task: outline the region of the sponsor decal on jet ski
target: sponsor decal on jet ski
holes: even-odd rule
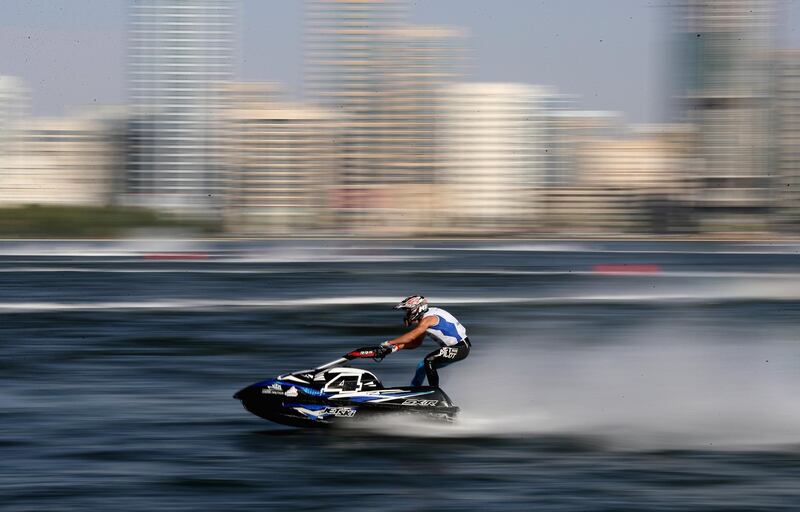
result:
[[[306,386],[299,385],[292,383],[284,383],[284,385],[291,386],[289,390],[286,391],[288,397],[289,396],[297,396],[298,391],[308,395],[315,396],[322,396],[325,394],[319,390]],[[289,392],[294,394],[288,395]]]
[[[295,406],[293,409],[313,420],[320,420],[331,416],[340,417],[354,417],[357,409],[348,407],[324,407],[320,409],[313,409],[308,406]]]
[[[353,417],[356,413],[356,409],[347,407],[329,407],[326,409],[326,413],[336,416],[349,417]]]
[[[409,399],[404,401],[401,405],[406,406],[417,406],[430,407],[434,407],[438,404],[439,400],[425,400]]]
[[[277,383],[274,383],[269,386],[270,387],[262,388],[261,393],[264,394],[283,394],[284,392],[281,385]]]

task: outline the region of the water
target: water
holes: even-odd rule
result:
[[[0,511],[157,510],[499,510],[797,510],[800,506],[800,408],[795,393],[800,382],[800,246],[789,244],[574,243],[184,242],[4,242],[0,253]],[[475,346],[469,360],[442,371],[443,386],[464,411],[452,428],[391,421],[345,431],[301,431],[273,425],[247,413],[230,395],[258,379],[331,360],[349,349],[378,342],[401,333],[401,317],[389,306],[410,293],[423,293],[466,323]],[[371,368],[389,385],[406,384],[423,350],[395,354]],[[617,273],[623,263],[636,272]]]

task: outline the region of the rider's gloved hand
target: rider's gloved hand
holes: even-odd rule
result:
[[[387,342],[383,342],[376,350],[376,356],[378,359],[382,359],[393,352],[397,350],[397,348]]]
[[[391,353],[395,352],[399,350],[399,346],[392,344],[389,341],[385,341],[379,346],[384,347],[389,349]]]

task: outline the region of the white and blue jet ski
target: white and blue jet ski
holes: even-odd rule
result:
[[[233,398],[240,400],[245,409],[262,418],[281,424],[300,427],[337,425],[386,414],[411,414],[442,421],[453,421],[459,410],[441,388],[426,386],[385,388],[374,374],[366,370],[345,366],[351,361],[357,359],[374,359],[380,362],[387,353],[385,347],[365,347],[348,353],[336,360],[313,369],[293,372],[255,383],[237,392]]]

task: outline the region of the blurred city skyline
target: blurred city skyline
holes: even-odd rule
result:
[[[376,236],[584,236],[656,233],[668,235],[799,232],[800,210],[800,45],[792,46],[791,2],[776,0],[711,0],[587,2],[418,2],[407,0],[311,0],[281,3],[228,0],[128,0],[122,13],[117,2],[56,4],[37,0],[15,10],[2,33],[13,41],[4,48],[41,77],[33,80],[25,69],[0,68],[0,205],[127,209],[208,222],[217,232],[250,236],[357,235]],[[6,212],[8,234],[43,232],[29,223],[62,216],[61,210],[27,211],[28,228],[16,224],[17,212]],[[111,102],[98,93],[121,79],[127,93]],[[61,116],[41,116],[43,94],[65,110]],[[38,8],[40,33],[25,24]],[[124,51],[113,45],[122,34]]]
[[[576,99],[576,106],[583,109],[619,111],[631,123],[665,122],[668,73],[668,9],[674,2],[655,0],[617,0],[613,2],[543,0],[535,2],[520,0],[500,0],[490,4],[481,0],[431,0],[410,2],[409,22],[417,24],[454,26],[466,29],[470,62],[463,79],[478,82],[514,82],[552,86]],[[85,104],[127,104],[125,72],[127,0],[35,0],[0,3],[0,74],[21,77],[30,92],[29,111],[35,115],[60,115]],[[246,81],[272,81],[281,83],[291,97],[303,95],[303,0],[269,1],[243,0],[239,6],[234,77]],[[778,30],[778,47],[800,47],[800,31],[793,28],[792,20],[800,21],[800,1],[785,0],[780,6],[786,13]]]

